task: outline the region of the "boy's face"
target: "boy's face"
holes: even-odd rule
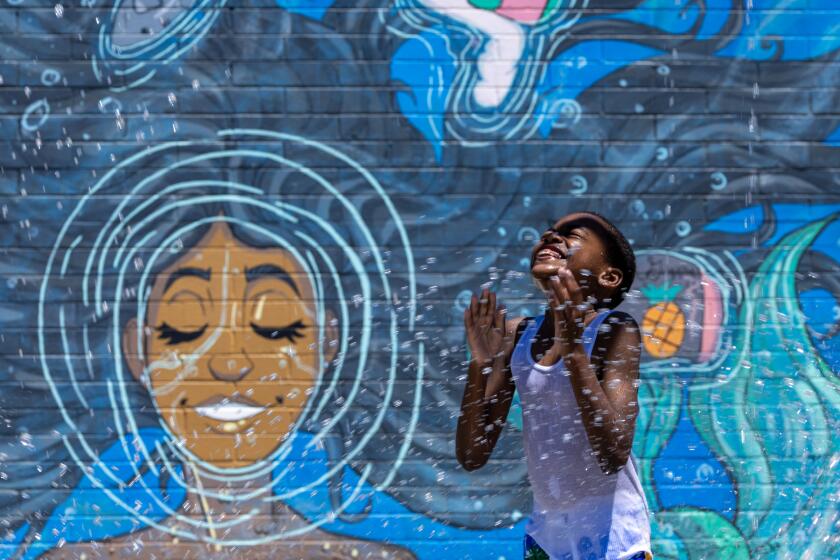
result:
[[[545,231],[532,250],[531,259],[531,273],[538,285],[544,290],[548,289],[547,281],[562,269],[570,270],[586,295],[591,295],[600,288],[610,288],[615,281],[615,274],[619,274],[617,286],[621,279],[620,272],[609,264],[607,247],[599,230],[600,221],[597,217],[587,214],[579,213],[569,215],[560,219],[551,227]]]

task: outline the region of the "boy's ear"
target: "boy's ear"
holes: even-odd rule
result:
[[[623,279],[623,274],[621,270],[615,267],[608,267],[598,276],[598,281],[601,286],[610,290],[616,289],[620,286]]]
[[[122,338],[122,348],[124,357],[129,370],[134,378],[138,381],[142,383],[142,377],[145,366],[145,355],[144,348],[138,348],[137,341],[138,343],[138,322],[133,318],[127,322],[123,331]]]
[[[322,349],[325,365],[330,364],[335,358],[339,349],[340,342],[339,337],[339,326],[338,321],[333,311],[328,308],[325,313],[324,340]]]

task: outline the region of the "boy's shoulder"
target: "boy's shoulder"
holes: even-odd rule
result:
[[[607,341],[611,340],[632,338],[633,339],[638,337],[640,331],[638,323],[633,316],[624,311],[616,310],[612,310],[605,318],[598,330],[597,336],[599,341],[603,340]]]
[[[604,319],[596,335],[596,343],[593,352],[593,357],[605,359],[616,352],[623,353],[629,348],[641,348],[641,332],[638,324],[632,315],[623,311],[614,310]]]
[[[638,328],[638,324],[633,316],[626,312],[621,310],[611,310],[604,320],[604,324],[613,325],[624,325]]]

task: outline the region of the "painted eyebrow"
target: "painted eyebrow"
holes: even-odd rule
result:
[[[251,268],[245,268],[245,274],[247,282],[251,282],[266,276],[274,278],[283,282],[290,286],[297,295],[300,296],[299,289],[288,272],[284,269],[278,266],[270,264],[264,264]]]
[[[211,275],[211,271],[209,268],[203,269],[192,267],[184,267],[176,270],[169,275],[164,287],[164,293],[168,290],[171,285],[181,278],[186,277],[196,277],[209,282]]]

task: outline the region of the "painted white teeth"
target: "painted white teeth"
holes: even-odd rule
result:
[[[196,412],[205,417],[215,420],[228,422],[241,420],[253,417],[263,411],[266,407],[261,407],[236,404],[217,404],[208,406],[200,406],[195,408]]]

